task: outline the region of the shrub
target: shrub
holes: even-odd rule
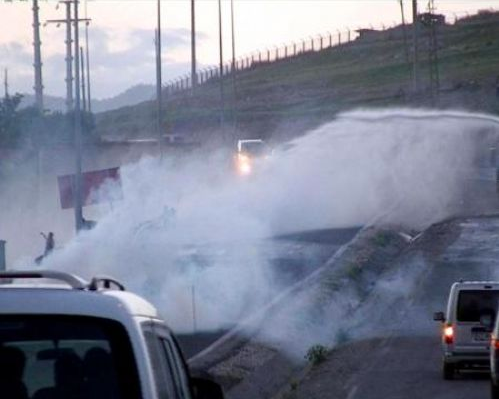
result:
[[[314,366],[319,364],[325,361],[327,357],[329,350],[326,346],[318,344],[311,346],[305,355],[305,359],[309,361]]]

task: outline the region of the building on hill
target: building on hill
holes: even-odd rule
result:
[[[419,14],[419,22],[426,26],[431,24],[435,26],[445,26],[446,23],[446,19],[444,15],[440,14],[436,14],[428,12],[423,13]]]

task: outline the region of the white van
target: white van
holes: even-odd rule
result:
[[[192,378],[173,335],[154,307],[142,298],[126,291],[120,283],[108,277],[96,277],[89,283],[73,275],[58,271],[0,272],[0,371],[0,385],[2,389],[1,397],[21,399],[56,399],[60,398],[103,399],[223,399],[223,394],[219,385],[208,380]],[[59,284],[46,284],[47,280],[55,280]]]
[[[499,296],[499,282],[490,281],[482,282],[467,282],[461,281],[453,284],[450,291],[447,309],[447,313],[440,312],[434,313],[434,320],[442,322],[443,372],[444,379],[453,379],[456,371],[463,369],[481,368],[487,369],[489,365],[489,357],[490,337],[494,324],[498,308]]]

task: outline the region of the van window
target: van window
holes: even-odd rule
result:
[[[93,399],[125,399],[140,398],[141,394],[137,370],[129,338],[123,326],[116,322],[99,318],[75,316],[27,316],[0,316],[0,384],[3,396],[22,399],[66,398]]]
[[[156,334],[145,329],[144,334],[152,366],[156,388],[159,399],[177,399],[179,396],[175,388],[174,373],[173,368],[161,348],[160,340]],[[149,326],[145,326],[146,329]]]
[[[499,299],[499,290],[463,290],[459,292],[457,312],[457,320],[463,322],[479,322],[482,315],[490,315],[494,320],[497,312]]]

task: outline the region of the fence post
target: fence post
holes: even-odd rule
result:
[[[271,50],[267,49],[267,60],[270,64],[270,51]]]
[[[329,46],[330,48],[333,47],[332,42],[332,35],[333,34],[329,33]]]
[[[293,55],[296,56],[297,52],[297,45],[295,41],[293,44]]]
[[[305,52],[306,41],[304,40],[302,40],[302,52]]]
[[[262,54],[260,50],[258,54],[259,62],[260,64],[262,61]]]
[[[341,45],[342,43],[341,35],[341,31],[338,30],[337,33],[338,31],[338,45]]]
[[[352,41],[351,40],[351,31],[352,30],[348,29],[348,42]]]

